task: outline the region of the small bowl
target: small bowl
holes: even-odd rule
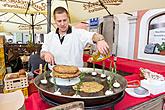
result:
[[[148,94],[149,91],[145,88],[141,86],[140,87],[134,88],[134,92],[139,95],[143,95]]]
[[[40,80],[41,84],[47,84],[47,80],[43,79],[44,80]]]
[[[101,78],[106,78],[106,75],[105,74],[101,74]]]
[[[96,76],[97,74],[97,72],[93,71],[92,74],[92,76]]]

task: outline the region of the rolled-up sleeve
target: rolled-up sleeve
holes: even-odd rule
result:
[[[83,43],[83,47],[85,47],[87,43],[93,44],[93,40],[92,39],[93,35],[97,32],[90,32],[83,29],[79,29],[80,36],[79,36],[82,43]]]

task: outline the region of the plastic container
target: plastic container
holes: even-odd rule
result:
[[[10,79],[8,79],[10,75],[16,75],[19,73],[8,73],[10,74],[6,74],[4,80],[4,85],[5,83],[4,89],[7,90],[12,90],[22,88],[28,87],[28,76],[27,72],[25,77],[21,77]]]

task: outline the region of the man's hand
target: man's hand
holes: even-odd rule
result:
[[[95,33],[92,38],[93,42],[95,42],[98,50],[101,54],[107,55],[109,52],[109,47],[107,43],[104,39],[103,35],[96,33]]]
[[[41,58],[43,59],[48,63],[52,65],[56,64],[55,63],[54,60],[54,56],[49,52],[41,52]]]
[[[96,45],[98,50],[100,53],[105,55],[109,54],[109,47],[106,41],[104,40],[99,40],[101,41],[97,41]]]

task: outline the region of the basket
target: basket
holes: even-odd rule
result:
[[[25,88],[16,89],[10,90],[4,90],[6,89],[3,90],[4,94],[6,93],[10,93],[16,91],[17,90],[21,90],[23,93],[25,98],[28,98],[28,88],[27,87]]]
[[[17,73],[8,73],[10,74],[6,74],[4,80],[4,85],[5,83],[4,89],[7,90],[12,90],[22,88],[28,87],[28,75],[26,72],[26,77],[21,77],[13,79],[8,79],[9,75],[14,74],[19,74]]]

